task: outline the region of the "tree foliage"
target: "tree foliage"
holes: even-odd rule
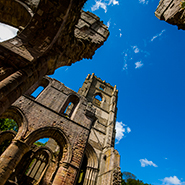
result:
[[[5,118],[1,119],[0,120],[0,131],[13,130],[16,132],[18,132],[18,126],[16,122],[12,119],[7,118],[3,119]]]
[[[135,178],[137,177],[133,174],[129,172],[123,172],[122,175],[121,185],[151,185],[146,183],[145,183],[138,179]]]
[[[4,118],[6,119],[2,118],[4,119],[0,119],[0,131],[12,130],[16,132],[18,132],[18,126],[16,122],[12,119]],[[7,140],[6,140],[0,144],[0,156],[6,149],[6,148],[10,145],[11,141]]]
[[[183,0],[180,2],[180,5],[183,10],[184,8],[185,10],[185,1]]]

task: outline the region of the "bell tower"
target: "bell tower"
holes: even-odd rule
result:
[[[103,138],[102,146],[103,148],[108,147],[114,147],[115,139],[115,125],[116,121],[117,105],[118,91],[116,88],[116,84],[114,87],[97,77],[93,73],[92,75],[88,74],[83,85],[79,90],[78,93],[85,97],[89,101],[87,102],[91,102],[96,109],[96,114],[97,120],[94,126],[96,130],[96,132],[100,131],[101,133],[102,131],[106,134]]]
[[[95,179],[97,185],[108,184],[111,182],[116,185],[120,183],[120,169],[119,165],[120,161],[120,157],[118,153],[114,148],[116,131],[115,129],[117,109],[118,89],[117,91],[116,86],[112,86],[94,75],[94,72],[91,76],[89,73],[80,89],[79,88],[78,94],[84,96],[87,100],[96,110],[95,112],[96,120],[91,130],[88,142],[93,148],[97,156],[99,163],[97,179]]]

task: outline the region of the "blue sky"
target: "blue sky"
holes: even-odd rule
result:
[[[99,16],[102,21],[109,27],[110,35],[108,39],[101,48],[97,50],[92,60],[83,60],[72,65],[58,69],[52,77],[56,78],[70,88],[76,91],[81,87],[88,73],[92,73],[114,86],[117,85],[118,93],[117,135],[115,148],[119,151],[121,158],[121,170],[131,172],[139,179],[146,183],[157,185],[161,184],[170,185],[185,185],[185,158],[185,148],[184,146],[185,136],[184,132],[185,128],[185,118],[184,114],[185,108],[185,68],[184,55],[185,31],[178,30],[177,26],[173,26],[163,21],[158,20],[154,14],[156,8],[159,2],[158,0],[121,0],[90,0],[85,4],[84,9],[92,12]],[[3,31],[1,24],[0,31],[0,38]]]

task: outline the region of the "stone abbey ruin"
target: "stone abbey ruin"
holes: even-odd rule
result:
[[[2,185],[7,181],[6,185],[12,183],[21,185],[30,184],[75,184],[79,185],[86,184],[110,184],[119,185],[121,182],[121,177],[119,164],[120,160],[118,152],[114,149],[115,135],[115,129],[117,106],[117,89],[99,78],[93,74],[87,76],[83,85],[77,93],[70,89],[60,82],[46,76],[31,88],[26,94],[22,96],[8,109],[3,113],[1,117],[7,117],[12,118],[18,123],[19,129],[17,134],[11,131],[5,131],[0,133],[0,142],[4,141],[8,139],[13,141],[0,157],[1,172],[0,181]],[[43,137],[50,138],[46,146],[36,147],[33,143]],[[34,99],[31,95],[32,92],[40,86],[44,86],[44,90]]]
[[[21,185],[30,184],[51,185],[70,185],[74,184],[81,185],[121,185],[121,180],[119,163],[120,157],[118,153],[114,148],[115,136],[115,127],[117,107],[117,89],[94,75],[88,75],[82,87],[76,92],[68,88],[60,82],[44,75],[53,74],[56,69],[62,66],[69,65],[84,58],[92,58],[95,51],[105,42],[109,35],[108,27],[103,24],[97,16],[89,12],[85,12],[81,10],[86,0],[0,0],[0,22],[13,26],[19,29],[18,35],[11,39],[0,43],[0,118],[7,118],[15,120],[18,125],[18,132],[10,131],[0,132],[0,141],[1,145],[5,141],[10,141],[10,145],[6,149],[0,156],[0,185],[8,184]],[[156,17],[169,23],[177,25],[179,29],[184,29],[184,10],[180,6],[181,0],[161,0],[155,13]],[[37,146],[33,143],[42,138],[50,138],[45,146]],[[45,89],[35,98],[30,95],[40,86]]]
[[[107,38],[109,34],[107,27],[100,20],[97,16],[89,12],[85,12],[81,10],[85,1],[80,0],[78,1],[43,0],[37,1],[21,0],[0,0],[0,16],[1,22],[19,28],[19,34],[12,39],[0,43],[0,63],[1,67],[0,80],[0,110],[1,118],[7,118],[15,120],[18,125],[18,132],[10,131],[5,131],[0,133],[0,142],[10,141],[11,143],[0,156],[0,184],[23,184],[51,184],[55,185],[70,184],[110,184],[119,185],[121,181],[118,152],[114,149],[117,96],[118,91],[109,84],[93,75],[88,75],[82,87],[77,93],[66,87],[61,83],[56,80],[50,78],[45,75],[54,73],[55,69],[62,66],[69,65],[84,58],[91,58],[97,48],[101,46]],[[45,147],[32,144],[41,138],[50,138]],[[45,88],[36,99],[30,95],[40,86]]]

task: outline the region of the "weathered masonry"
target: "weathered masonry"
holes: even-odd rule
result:
[[[177,25],[178,27],[178,29],[182,29],[185,30],[185,8],[184,10],[181,6],[181,2],[184,0],[160,0],[159,4],[155,12],[155,15],[158,19],[163,20],[164,20],[169,23],[173,25]]]
[[[46,77],[39,81],[22,96],[9,108],[4,112],[0,118],[5,118],[14,119],[17,123],[19,127],[17,134],[11,131],[5,131],[0,133],[0,143],[6,140],[12,141],[5,151],[0,155],[0,179],[1,185],[7,184],[26,185],[38,184],[43,185],[71,185],[75,184],[80,185],[121,185],[120,166],[119,168],[120,157],[118,153],[114,148],[115,138],[115,125],[116,119],[118,90],[114,87],[92,74],[87,76],[83,85],[77,93],[67,87],[57,80]],[[50,138],[45,146],[37,146],[33,143],[42,138]],[[41,92],[35,99],[31,94],[41,86],[45,88]]]
[[[92,58],[93,54],[95,53],[96,49],[100,47],[108,37],[109,33],[107,26],[104,25],[97,16],[89,12],[85,12],[81,10],[86,0],[7,0],[0,0],[0,22],[13,26],[19,29],[18,35],[14,38],[4,42],[0,43],[0,115],[18,98],[45,75],[54,73],[54,70],[62,66],[69,65],[84,58]]]

